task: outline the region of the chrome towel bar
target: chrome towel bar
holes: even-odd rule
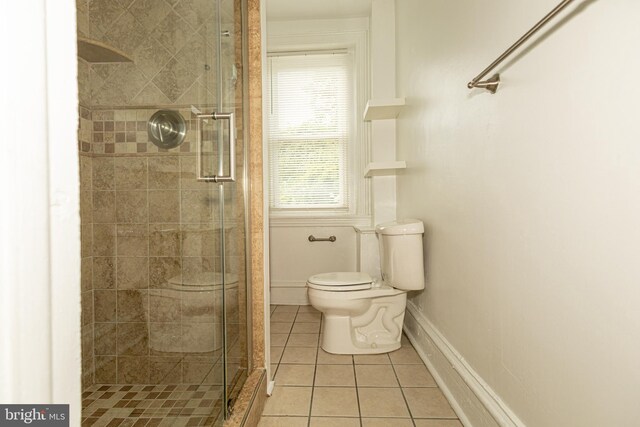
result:
[[[510,47],[506,51],[470,82],[466,85],[469,89],[478,88],[484,88],[495,94],[500,83],[500,77],[499,73],[494,74],[491,78],[481,81],[484,77],[499,65],[516,50],[536,33],[552,19],[569,5],[569,4],[575,0],[564,0],[558,5],[532,28]]]
[[[309,242],[334,242],[337,240],[336,236],[333,235],[327,238],[316,238],[315,236],[311,235],[309,235],[308,238]]]

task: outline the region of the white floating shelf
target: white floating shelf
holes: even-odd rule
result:
[[[367,103],[364,114],[364,121],[390,119],[395,119],[405,105],[405,98],[396,98],[394,99],[387,99],[369,100]]]
[[[382,176],[391,176],[396,174],[398,170],[405,169],[406,167],[406,161],[392,161],[390,162],[374,162],[368,164],[365,170],[365,177]]]

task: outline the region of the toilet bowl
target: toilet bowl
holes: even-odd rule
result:
[[[421,221],[409,219],[380,224],[376,228],[379,246],[382,280],[376,281],[365,272],[339,272],[325,273],[312,276],[307,280],[307,293],[311,305],[323,314],[323,327],[321,333],[321,348],[327,352],[337,354],[373,354],[390,352],[399,348],[406,305],[406,295],[408,291],[424,289],[424,276],[422,234],[425,229]]]
[[[150,325],[149,346],[152,350],[165,353],[203,353],[210,352],[220,349],[222,345],[222,302],[223,292],[222,277],[220,273],[212,272],[200,272],[198,273],[185,273],[168,279],[163,288],[149,290],[149,305]],[[226,274],[224,288],[227,302],[237,300],[238,278],[233,274]]]

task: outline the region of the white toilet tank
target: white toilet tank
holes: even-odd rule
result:
[[[424,270],[422,233],[424,233],[424,225],[419,219],[405,219],[379,224],[376,228],[379,244],[382,279],[388,285],[400,290],[419,290],[424,289]]]

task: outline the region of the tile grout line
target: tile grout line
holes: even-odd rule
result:
[[[315,361],[313,378],[311,388],[311,394],[309,408],[309,414],[307,422],[307,426],[310,427],[311,423],[312,410],[313,406],[313,401],[315,388],[315,384],[317,373],[318,360],[319,356],[320,332],[318,334],[318,339],[317,343]],[[322,328],[322,317],[320,323],[320,331]],[[300,306],[298,306],[297,312],[299,312]],[[296,313],[296,318],[298,317]],[[295,326],[295,319],[294,324]]]
[[[283,347],[283,351],[278,360],[277,364],[276,369],[273,373],[272,381],[273,379],[275,382],[275,377],[280,366],[282,358],[287,347],[293,326],[295,323],[295,319],[296,319],[299,308],[299,306],[296,310],[296,313],[294,317],[294,321],[293,321],[289,330],[289,333],[287,334],[287,338]],[[278,307],[277,305],[275,309],[270,313],[270,317],[276,309]]]
[[[410,416],[411,421],[414,426],[416,425],[415,422],[413,415],[405,395],[403,387],[399,379],[396,371],[395,364],[391,358],[389,357],[391,364],[392,369],[397,382],[399,387],[404,401]],[[401,341],[402,339],[402,333],[401,335]]]
[[[360,427],[362,427],[363,426],[362,421],[362,414],[361,410],[359,394],[359,390],[357,376],[355,359],[354,355],[351,355],[352,363],[352,368],[354,376],[354,380],[356,395],[356,401],[358,406],[359,420]]]

